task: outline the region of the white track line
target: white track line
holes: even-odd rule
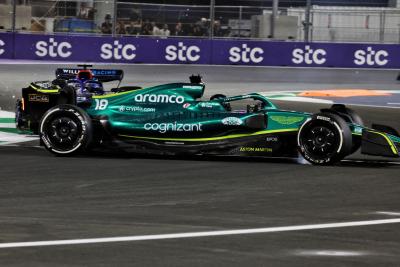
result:
[[[0,123],[0,128],[5,128],[14,129],[16,128],[15,123]]]
[[[314,230],[320,229],[339,228],[376,225],[400,223],[400,218],[393,219],[374,220],[362,221],[358,221],[334,223],[292,226],[274,227],[249,229],[229,230],[198,232],[177,233],[152,235],[132,236],[113,237],[105,238],[76,239],[66,240],[42,241],[22,242],[4,243],[0,243],[0,248],[8,248],[31,247],[48,246],[71,245],[102,243],[138,241],[153,240],[176,239],[186,238],[205,237],[236,235],[263,233],[286,232],[291,231]]]
[[[396,212],[382,211],[377,211],[379,212],[375,212],[375,214],[385,215],[392,216],[400,216],[400,212]]]

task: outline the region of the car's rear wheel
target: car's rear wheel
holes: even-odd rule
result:
[[[340,117],[333,114],[320,113],[315,115],[304,123],[301,127],[298,133],[298,146],[300,154],[307,160],[313,164],[318,165],[326,165],[333,164],[343,159],[343,158],[351,153],[352,145],[352,135],[349,127],[346,122]]]
[[[88,146],[92,139],[92,121],[85,111],[78,107],[70,105],[58,105],[49,110],[44,114],[40,123],[39,131],[41,140],[47,150],[57,155],[64,156],[71,155],[79,152],[83,152]]]

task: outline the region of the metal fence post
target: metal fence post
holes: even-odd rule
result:
[[[211,40],[214,36],[214,31],[215,15],[215,0],[210,0],[210,32],[209,30],[210,34],[209,37]]]
[[[305,13],[305,21],[303,22],[304,30],[304,40],[305,42],[309,42],[309,33],[311,24],[310,20],[311,6],[311,0],[307,0],[306,8]]]
[[[116,36],[116,32],[117,16],[117,0],[114,0],[113,12],[113,16],[112,31],[112,36],[114,37]]]
[[[241,9],[244,7],[240,6],[239,7],[239,20],[238,31],[238,35],[239,39],[241,36],[241,28],[242,18],[242,14],[243,10]]]
[[[18,0],[13,0],[12,15],[12,32],[15,32],[16,28],[16,1]]]
[[[386,17],[385,11],[381,11],[380,15],[380,19],[379,34],[379,42],[382,43],[384,42],[385,28],[385,19],[386,21],[385,15]]]
[[[273,4],[271,20],[271,24],[270,33],[271,39],[274,39],[275,37],[276,19],[278,12],[279,0],[273,0]]]
[[[396,24],[398,25],[398,42],[400,45],[400,24]]]

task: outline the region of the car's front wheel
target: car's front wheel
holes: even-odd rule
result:
[[[49,110],[44,114],[40,123],[39,132],[41,140],[47,150],[57,155],[65,156],[84,151],[90,143],[92,138],[92,121],[85,111],[78,107],[70,105],[58,105]]]
[[[313,164],[318,165],[326,165],[333,164],[343,159],[343,158],[351,153],[352,145],[352,135],[349,127],[345,121],[340,117],[336,115],[327,113],[320,113],[314,115],[311,119],[307,120],[301,127],[298,133],[298,146],[300,154],[307,160]]]

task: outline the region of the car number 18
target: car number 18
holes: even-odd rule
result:
[[[96,107],[95,105],[95,110],[105,110],[107,108],[108,104],[108,100],[104,99],[95,99]]]

